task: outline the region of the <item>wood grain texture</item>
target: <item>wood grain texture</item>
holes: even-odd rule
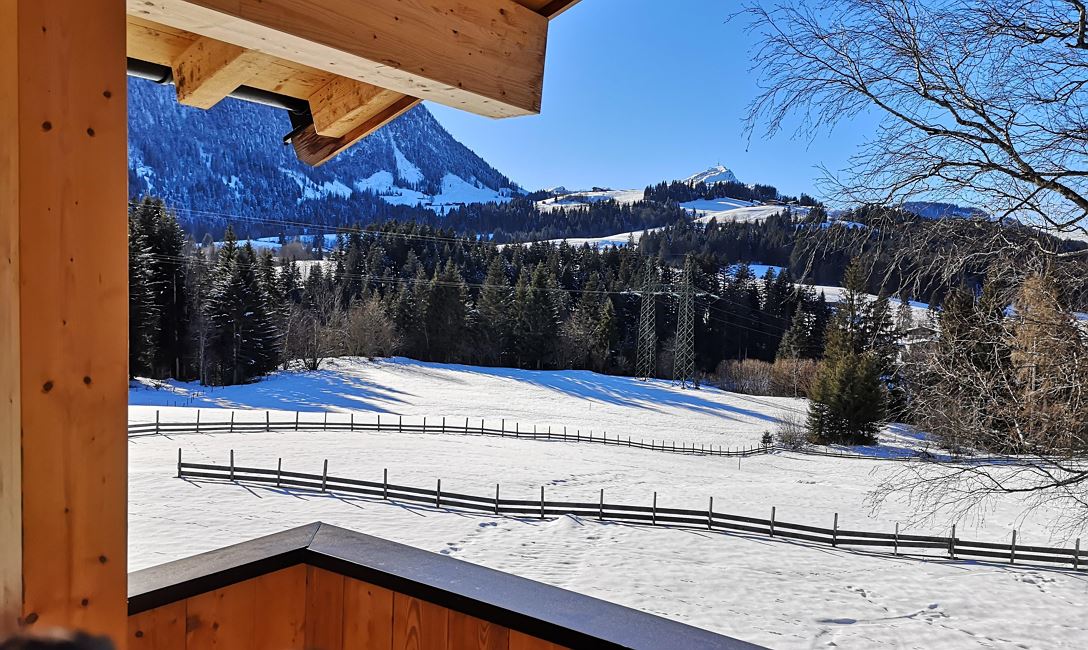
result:
[[[393,623],[394,595],[392,591],[353,579],[346,579],[344,587],[343,644],[344,649],[373,650],[391,650],[393,646]]]
[[[18,332],[4,346],[18,345],[17,371],[8,366],[0,370],[21,383],[17,394],[5,383],[3,447],[5,457],[12,447],[10,424],[16,419],[20,425],[21,525],[22,621],[33,628],[76,627],[111,636],[123,645],[127,630],[126,594],[127,263],[127,146],[124,0],[45,2],[38,0],[6,0],[1,40],[6,41],[5,76],[16,73],[18,82],[4,81],[3,103],[8,105],[7,135],[2,139],[3,249],[8,252],[0,313],[11,307],[11,248],[18,247]],[[6,486],[3,501],[14,497]]]
[[[175,86],[179,103],[197,108],[208,109],[224,99],[237,88],[248,83],[261,70],[269,65],[271,57],[227,43],[206,38],[199,38],[189,45],[171,64]]]
[[[448,647],[452,649],[477,650],[508,650],[510,646],[510,631],[505,627],[460,613],[451,611],[448,616],[449,626],[449,632]]]
[[[307,568],[301,564],[254,579],[254,595],[257,600],[254,627],[254,647],[281,650],[302,650],[305,646],[306,634]]]
[[[404,98],[402,94],[365,83],[337,76],[308,99],[316,133],[326,137],[342,137],[388,110]]]
[[[345,577],[316,567],[307,567],[306,600],[305,608],[306,616],[305,646],[307,650],[340,650],[343,646]]]
[[[130,14],[148,20],[181,29],[412,96],[427,99],[492,117],[506,117],[539,113],[548,25],[546,18],[512,0],[369,0],[363,3],[352,0],[127,0]]]
[[[384,111],[374,116],[344,136],[337,138],[320,136],[312,124],[292,138],[292,144],[300,161],[313,166],[320,166],[357,142],[417,105],[421,100],[403,95],[399,100]]]
[[[449,610],[443,607],[398,593],[394,597],[394,615],[393,646],[394,650],[446,650],[448,646],[448,620]]]
[[[556,17],[577,4],[581,0],[516,0],[522,5],[538,13],[547,18],[551,19]]]
[[[516,631],[511,631],[509,641],[509,650],[569,650],[562,646],[533,637],[527,635]]]
[[[129,617],[127,646],[128,650],[186,650],[186,602],[182,601],[161,607]]]
[[[255,644],[255,620],[258,612],[256,580],[248,580],[237,584],[187,599],[186,632],[186,648],[196,650],[264,650]]]

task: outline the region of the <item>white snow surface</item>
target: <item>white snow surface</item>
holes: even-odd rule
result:
[[[695,184],[701,182],[710,185],[722,182],[738,182],[738,179],[732,171],[723,165],[719,164],[687,178],[684,182],[691,184]]]
[[[899,467],[891,462],[784,455],[737,459],[673,455],[601,445],[502,439],[462,435],[320,432],[321,410],[339,419],[386,417],[448,416],[451,424],[485,416],[490,427],[503,418],[525,425],[579,427],[616,434],[730,445],[752,444],[777,416],[803,408],[804,400],[753,398],[713,390],[682,391],[665,382],[644,382],[583,372],[537,372],[432,364],[400,359],[369,361],[344,359],[316,373],[284,372],[252,385],[208,390],[190,384],[139,382],[130,393],[132,421],[195,419],[198,406],[202,421],[237,419],[290,419],[301,408],[304,432],[155,436],[130,439],[130,565],[134,570],[319,520],[581,592],[775,648],[1082,648],[1087,637],[1088,575],[1023,566],[911,559],[745,535],[615,524],[576,517],[537,519],[504,518],[326,494],[173,478],[178,447],[189,462],[225,463],[232,448],[240,464],[271,468],[282,457],[285,469],[318,473],[327,457],[333,476],[380,479],[386,467],[393,482],[428,488],[440,477],[446,490],[487,495],[501,482],[504,495],[534,499],[543,484],[550,499],[594,501],[603,487],[610,503],[649,503],[657,490],[660,506],[702,508],[713,495],[716,511],[763,517],[776,505],[778,519],[827,526],[837,511],[843,528],[886,531],[909,514],[904,504],[892,504],[874,516],[865,504],[865,495],[882,475]],[[1047,543],[1047,511],[1025,516],[1018,502],[1003,499],[984,518],[959,522],[958,536],[1002,542],[1017,527],[1024,543]],[[909,432],[896,426],[883,435],[889,445],[916,445]],[[938,521],[910,532],[943,532]]]

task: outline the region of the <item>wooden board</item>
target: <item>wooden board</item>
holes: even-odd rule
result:
[[[4,374],[0,443],[6,477],[19,476],[20,488],[14,492],[8,477],[1,488],[4,555],[20,561],[21,620],[30,628],[77,627],[123,640],[127,633],[126,594],[127,254],[127,145],[124,2],[120,0],[83,0],[77,3],[6,0],[0,36],[4,44],[3,101],[8,133],[0,142],[1,250],[7,253],[0,280],[0,308],[5,352],[0,360],[0,373]],[[6,622],[10,625],[13,563],[7,559],[0,570]],[[19,454],[12,456],[15,425],[20,429]],[[21,500],[20,513],[13,515],[13,500]]]
[[[493,117],[505,117],[539,113],[548,25],[547,18],[511,0],[430,0],[410,3],[399,0],[370,0],[364,4],[354,0],[127,0],[130,15],[265,53],[283,59],[439,103]]]
[[[391,650],[393,646],[394,592],[353,579],[346,579],[344,593],[343,638],[344,649]]]
[[[304,650],[306,637],[307,568],[301,564],[254,579],[254,595],[257,601],[256,616],[254,627],[254,643],[257,648],[274,648],[278,650]]]
[[[186,650],[186,602],[182,601],[158,608],[130,617],[128,621],[128,633],[127,650]]]
[[[404,96],[399,100],[384,111],[372,117],[344,136],[337,138],[318,136],[315,125],[310,125],[292,138],[292,144],[300,161],[313,166],[318,166],[326,162],[402,114],[419,104],[420,100],[411,97]]]
[[[394,596],[394,615],[393,646],[394,650],[447,650],[449,609],[398,593]]]
[[[510,632],[507,628],[460,613],[450,611],[449,616],[449,634],[448,645],[449,649],[478,650],[508,650],[510,645]]]
[[[568,650],[562,646],[520,633],[521,632],[511,631],[510,638],[509,650]]]
[[[309,650],[340,650],[343,646],[343,630],[345,577],[314,567],[307,567],[306,599],[306,622],[305,647]]]
[[[198,38],[172,62],[173,77],[179,103],[197,108],[208,109],[224,99],[238,88],[246,84],[270,63],[271,57],[227,43],[206,38]]]
[[[249,580],[188,599],[186,621],[186,648],[204,650],[220,649],[227,650],[263,650],[255,641],[255,621],[258,614],[257,592],[254,580]]]
[[[579,2],[581,0],[516,0],[522,5],[550,19],[558,16]]]

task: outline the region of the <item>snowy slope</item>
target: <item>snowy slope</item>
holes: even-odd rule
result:
[[[733,172],[724,166],[719,164],[686,178],[684,182],[691,184],[704,183],[708,185],[724,182],[739,182],[737,178]]]
[[[890,462],[781,455],[743,459],[677,456],[623,448],[450,435],[328,433],[319,431],[321,415],[309,412],[310,431],[135,438],[130,441],[130,562],[137,569],[313,521],[321,520],[586,593],[777,648],[1080,648],[1088,630],[1082,611],[1088,603],[1088,583],[1073,573],[997,564],[908,559],[750,536],[612,524],[577,518],[507,519],[325,494],[173,479],[178,447],[188,461],[225,463],[232,448],[239,463],[270,468],[282,457],[285,469],[318,473],[325,458],[336,476],[380,479],[384,468],[397,483],[430,488],[441,477],[444,490],[489,495],[500,482],[504,494],[533,498],[543,484],[555,500],[594,501],[603,487],[611,502],[648,504],[656,490],[661,507],[704,507],[712,495],[718,511],[765,517],[773,504],[780,519],[826,526],[837,512],[843,527],[884,530],[909,517],[904,504],[894,504],[873,516],[864,500],[869,489],[896,466]],[[802,405],[794,400],[749,399],[716,391],[682,392],[661,382],[647,384],[585,373],[533,373],[394,360],[372,363],[344,360],[315,375],[281,374],[258,384],[199,395],[196,403],[256,408],[369,409],[390,413],[475,414],[515,417],[522,423],[567,421],[641,435],[742,441],[750,438],[784,410]],[[961,521],[958,535],[1002,542],[1018,527],[1025,543],[1046,543],[1046,510],[1024,517],[1018,502],[1004,498],[980,521]],[[131,419],[195,418],[195,409],[132,406]],[[170,392],[135,389],[131,399],[147,403],[168,401]],[[944,532],[948,522],[934,521],[908,530]],[[228,420],[229,413],[204,409],[201,421]],[[264,420],[264,410],[250,410],[234,417]]]

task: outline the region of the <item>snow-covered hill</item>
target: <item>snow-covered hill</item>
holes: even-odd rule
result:
[[[487,201],[505,202],[523,190],[454,138],[434,118],[425,107],[417,107],[321,167],[313,168],[298,162],[292,147],[282,145],[282,138],[291,128],[286,112],[228,98],[208,112],[183,106],[176,101],[174,88],[138,79],[129,79],[129,143],[130,195],[154,194],[178,209],[180,218],[199,236],[205,229],[217,237],[225,222],[221,215],[241,216],[232,223],[236,229],[255,231],[268,220],[294,222],[289,230],[297,232],[299,224],[337,224],[389,216],[394,205],[422,205],[441,213],[456,205]],[[273,223],[263,234],[276,234],[284,227]]]
[[[725,182],[739,182],[738,179],[732,171],[723,165],[718,164],[685,179],[685,182],[692,184],[704,183],[708,185]]]
[[[490,425],[503,416],[524,426],[574,426],[638,437],[749,445],[781,415],[804,409],[803,400],[756,398],[714,390],[682,391],[664,382],[645,382],[584,372],[537,372],[430,364],[399,359],[374,362],[341,359],[319,373],[279,373],[260,383],[191,395],[191,408],[156,406],[200,389],[195,386],[132,390],[131,421],[193,420],[200,406],[202,422],[228,422],[233,406],[236,420],[287,419],[303,409],[300,432],[177,435],[130,439],[130,565],[137,569],[319,520],[499,569],[777,648],[1081,648],[1088,632],[1082,613],[1088,602],[1084,579],[1071,571],[994,563],[948,561],[940,549],[920,560],[752,535],[617,524],[579,517],[505,518],[328,493],[175,478],[178,447],[189,462],[226,463],[232,449],[238,463],[272,469],[282,457],[284,470],[319,473],[326,458],[332,475],[381,481],[384,469],[396,484],[430,488],[441,477],[443,489],[466,494],[492,494],[497,482],[509,498],[535,498],[543,484],[553,500],[594,503],[603,488],[610,503],[650,504],[656,491],[660,507],[705,508],[711,496],[717,511],[765,518],[775,506],[779,520],[827,527],[836,515],[842,529],[890,531],[911,512],[908,504],[895,502],[874,515],[865,495],[901,463],[782,454],[742,459],[663,454],[622,447],[465,436],[320,431],[323,410],[345,422],[351,409],[357,422],[382,414],[460,418],[486,416]],[[982,519],[957,522],[960,537],[1002,542],[1017,528],[1021,543],[1049,544],[1046,507],[1027,514],[1014,497],[994,501]],[[947,521],[931,521],[902,531],[947,534]],[[883,434],[886,445],[919,444],[899,429]]]

